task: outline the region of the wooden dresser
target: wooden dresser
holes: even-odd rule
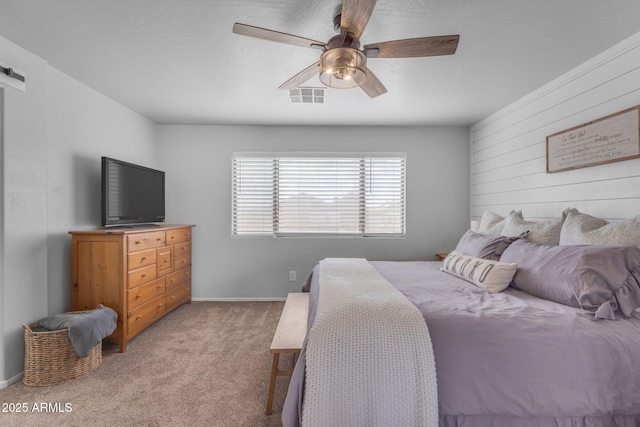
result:
[[[191,303],[191,249],[193,225],[163,225],[140,228],[109,228],[91,231],[70,231],[72,238],[72,311],[94,309],[100,303],[115,310],[118,315],[117,330],[107,339],[118,344],[120,352],[126,351],[128,341],[166,313],[185,303]]]

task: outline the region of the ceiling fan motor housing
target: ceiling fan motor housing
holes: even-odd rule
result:
[[[360,42],[356,39],[347,35],[343,41],[341,34],[333,37],[327,42],[326,47],[327,50],[340,47],[348,47],[356,49],[360,49]]]

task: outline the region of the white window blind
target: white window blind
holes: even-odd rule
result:
[[[365,159],[365,179],[364,184],[365,198],[365,223],[364,228],[369,235],[404,235],[405,214],[405,157],[373,157]]]
[[[232,235],[310,236],[403,236],[405,232],[405,173],[406,153],[324,153],[320,154],[280,153],[233,153],[232,198]]]
[[[232,208],[233,234],[273,234],[274,214],[273,206],[276,199],[274,191],[275,169],[275,159],[271,157],[259,156],[233,156],[233,197]]]

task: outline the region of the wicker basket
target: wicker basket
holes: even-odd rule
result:
[[[102,363],[102,342],[96,344],[89,355],[85,357],[80,357],[75,353],[68,334],[68,329],[53,331],[35,332],[31,329],[37,327],[37,322],[24,326],[25,360],[23,383],[29,386],[48,386],[58,384],[72,378],[76,378],[92,371]]]

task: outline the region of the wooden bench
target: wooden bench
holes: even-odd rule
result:
[[[277,376],[286,376],[291,377],[294,369],[297,357],[301,349],[307,330],[309,299],[309,293],[289,293],[278,324],[271,344],[270,351],[273,355],[273,359],[268,394],[266,409],[266,415],[271,415],[276,381]],[[292,368],[284,370],[279,370],[278,366],[280,353],[294,353]]]

